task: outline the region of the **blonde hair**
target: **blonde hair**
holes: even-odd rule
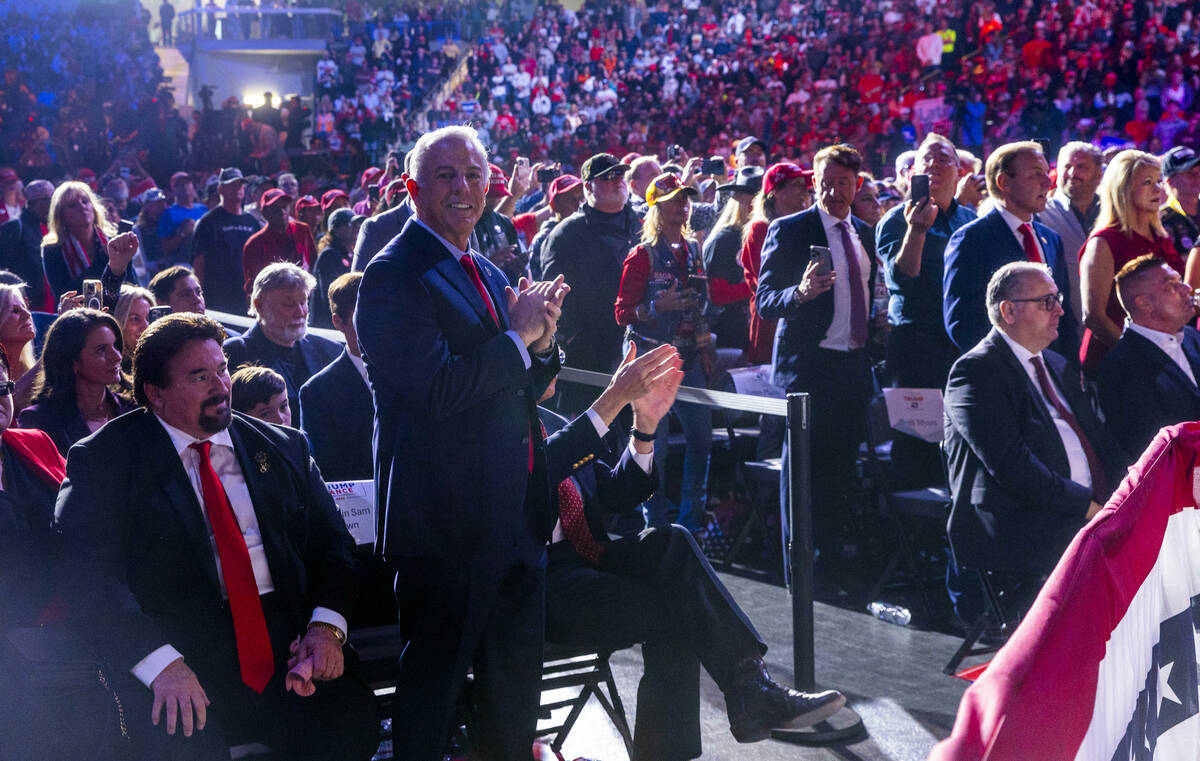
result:
[[[68,181],[57,187],[52,195],[47,219],[47,232],[42,241],[43,246],[57,245],[66,239],[68,233],[62,219],[62,206],[80,194],[85,195],[93,207],[94,215],[93,228],[98,230],[107,237],[113,237],[117,232],[108,220],[106,211],[98,198],[87,184],[77,181]],[[85,245],[91,241],[80,241]]]
[[[125,329],[125,323],[134,302],[138,298],[146,300],[151,307],[156,306],[156,300],[153,293],[145,288],[126,283],[121,285],[120,292],[116,306],[112,313],[123,330]],[[129,347],[129,353],[131,357],[133,347]]]
[[[657,204],[649,207],[642,225],[641,243],[646,245],[653,246],[657,245],[660,237],[661,213]],[[681,231],[683,239],[692,239],[692,231],[689,224],[685,223]]]
[[[1148,166],[1159,172],[1161,179],[1161,164],[1157,158],[1151,154],[1136,150],[1123,150],[1115,156],[1106,168],[1098,192],[1100,199],[1100,210],[1094,229],[1100,230],[1114,226],[1125,233],[1130,232],[1134,214],[1131,197],[1133,190],[1133,176],[1142,166]],[[1153,232],[1160,237],[1168,236],[1157,214],[1153,214],[1150,225]]]
[[[731,196],[723,208],[712,228],[714,232],[725,227],[731,227],[741,231],[745,226],[751,217],[751,210],[745,207],[735,196]]]
[[[9,379],[15,381],[31,369],[35,363],[33,348],[33,340],[25,342],[18,355],[8,357],[10,368]],[[18,300],[28,308],[22,286],[13,284],[0,284],[0,318],[9,313],[13,307],[14,302]]]

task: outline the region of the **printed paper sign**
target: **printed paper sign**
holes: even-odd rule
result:
[[[885,388],[884,393],[890,426],[894,429],[932,443],[942,442],[943,437],[943,398],[941,389],[891,388]]]
[[[786,398],[785,390],[771,383],[771,364],[732,369],[728,371],[732,379],[737,393],[772,398],[782,399]]]
[[[346,524],[348,530],[357,545],[374,544],[376,536],[375,501],[375,490],[373,480],[327,483],[327,487]]]

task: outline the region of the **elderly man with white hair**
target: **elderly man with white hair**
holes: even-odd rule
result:
[[[310,378],[339,356],[341,348],[336,342],[307,333],[309,296],[316,283],[312,275],[294,264],[278,262],[269,265],[260,271],[254,280],[251,297],[251,315],[257,318],[255,324],[243,335],[226,340],[223,346],[231,373],[246,365],[256,364],[279,372],[285,379],[291,409],[299,409],[299,388]]]

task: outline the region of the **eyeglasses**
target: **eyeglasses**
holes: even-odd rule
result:
[[[15,382],[10,380],[6,381],[0,382],[0,397],[10,396],[13,392],[15,387]]]
[[[1056,305],[1061,306],[1065,296],[1060,292],[1055,292],[1038,297],[1018,299],[1008,299],[1006,300],[1014,303],[1031,302],[1040,302],[1044,310],[1048,312],[1052,312]]]

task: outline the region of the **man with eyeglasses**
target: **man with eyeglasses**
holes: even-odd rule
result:
[[[641,237],[641,221],[629,203],[629,187],[624,178],[630,167],[611,154],[603,153],[592,156],[581,166],[585,203],[579,210],[559,223],[548,235],[541,249],[542,277],[549,281],[561,275],[567,282],[581,285],[572,294],[558,324],[558,343],[566,350],[569,366],[602,372],[611,372],[620,360],[623,328],[617,324],[614,310],[624,259]],[[560,391],[558,409],[565,414],[580,412],[590,404],[590,391],[572,384]]]
[[[957,564],[1018,579],[1039,579],[1047,575],[1079,528],[1099,511],[1122,477],[1123,453],[1101,425],[1081,387],[1077,371],[1063,356],[1047,349],[1057,338],[1064,313],[1062,293],[1046,265],[1018,261],[1001,266],[987,284],[986,310],[993,329],[953,365],[945,392],[945,438],[952,503],[948,532]]]

